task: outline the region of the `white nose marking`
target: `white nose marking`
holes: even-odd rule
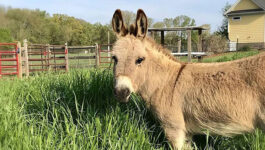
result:
[[[135,92],[134,91],[132,84],[131,79],[125,76],[118,76],[116,79],[116,83],[115,88],[120,89],[124,88],[128,88],[131,92]]]

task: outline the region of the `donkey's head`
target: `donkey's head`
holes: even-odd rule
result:
[[[147,64],[148,59],[147,56],[148,55],[145,46],[145,39],[147,31],[147,18],[144,12],[140,9],[138,10],[135,24],[131,25],[129,30],[124,24],[121,12],[118,8],[114,13],[112,21],[112,25],[113,29],[116,34],[118,39],[113,48],[114,71],[115,79],[115,94],[119,101],[124,102],[128,102],[129,97],[132,92],[136,92],[143,83],[144,81],[146,68],[148,67]]]

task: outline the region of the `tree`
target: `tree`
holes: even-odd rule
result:
[[[123,20],[126,26],[128,27],[132,24],[135,23],[136,15],[134,12],[125,10],[123,11],[122,12]]]
[[[13,42],[13,39],[11,35],[9,30],[7,29],[0,29],[0,42],[6,43],[7,42]]]
[[[221,35],[227,38],[228,40],[228,19],[225,15],[224,17],[221,25],[216,32],[216,34]],[[230,8],[231,8],[232,5],[227,2],[223,8],[222,9],[222,14],[224,15],[226,11]]]
[[[155,28],[159,28],[168,27],[166,28],[175,27],[180,27],[195,26],[195,20],[185,15],[181,15],[174,18],[165,18],[164,17],[163,22],[157,22],[153,24],[153,27]],[[166,32],[165,37],[165,43],[169,44],[170,45],[177,45],[177,42],[180,37],[182,39],[182,43],[186,44],[186,33],[184,32]],[[192,35],[192,40],[195,42],[197,42],[197,33],[193,32]],[[156,33],[155,36],[156,41],[159,42],[160,40],[160,34],[158,33]]]

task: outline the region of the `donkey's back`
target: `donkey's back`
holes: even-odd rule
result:
[[[231,135],[253,130],[256,126],[264,130],[265,130],[265,53],[258,54],[259,55],[235,61],[223,63],[205,64],[188,64],[183,71],[179,84],[181,91],[180,93],[185,93],[183,96],[183,114],[184,114],[187,131],[191,133],[200,133],[204,129],[208,129],[214,133],[224,135]],[[188,84],[183,82],[188,82]]]

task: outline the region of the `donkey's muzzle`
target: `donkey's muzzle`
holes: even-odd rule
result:
[[[115,88],[114,93],[116,97],[119,101],[124,103],[128,102],[131,92],[129,88],[124,88],[126,87],[122,88]]]

